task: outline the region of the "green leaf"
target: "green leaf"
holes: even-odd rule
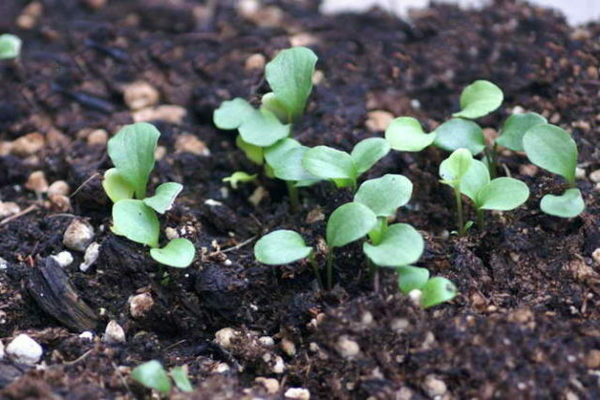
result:
[[[470,166],[467,171],[460,180],[460,192],[464,194],[474,202],[476,202],[477,196],[481,189],[485,187],[490,181],[490,176],[488,167],[481,161],[473,159]]]
[[[354,162],[357,173],[358,176],[369,170],[377,162],[388,154],[390,150],[390,146],[384,138],[369,138],[361,141],[355,145],[351,153],[351,157]]]
[[[131,378],[148,388],[157,390],[163,393],[169,393],[172,387],[171,381],[161,363],[155,360],[153,360],[142,364],[133,369],[131,373]]]
[[[547,123],[546,118],[536,113],[525,113],[521,114],[515,114],[510,116],[504,123],[503,127],[502,127],[500,136],[496,139],[496,143],[502,146],[510,149],[514,151],[524,152],[523,143],[523,137],[528,130],[534,126]]]
[[[145,204],[153,209],[158,213],[162,214],[169,210],[176,198],[183,188],[181,184],[173,182],[168,182],[162,184],[158,186],[154,195],[155,196],[148,197],[143,200]]]
[[[413,186],[411,181],[403,175],[387,174],[382,177],[374,179],[368,180],[362,183],[354,197],[354,201],[365,205],[371,209],[377,217],[386,217],[395,215],[397,209],[405,204],[409,201],[412,194]]]
[[[158,262],[165,265],[177,268],[186,268],[192,263],[195,256],[195,248],[192,242],[184,238],[177,238],[172,240],[163,248],[154,248],[150,250],[150,254],[153,259]]]
[[[565,191],[563,194],[558,196],[549,194],[546,195],[542,198],[540,206],[542,211],[547,214],[564,218],[573,218],[579,215],[586,208],[580,190],[576,188],[572,188]]]
[[[424,247],[424,242],[420,233],[410,225],[402,223],[390,225],[384,234],[379,244],[376,246],[366,242],[363,245],[363,250],[372,262],[377,265],[383,267],[396,267],[409,265],[417,261],[421,257]]]
[[[105,172],[103,181],[102,185],[107,195],[111,200],[114,203],[124,199],[130,199],[133,197],[134,191],[133,187],[127,183],[127,181],[121,176],[116,168],[111,168]]]
[[[514,209],[526,202],[529,196],[529,189],[526,184],[519,180],[507,177],[501,177],[493,180],[483,188],[477,195],[475,203],[478,209],[507,211]]]
[[[241,149],[245,154],[248,159],[256,164],[261,165],[263,164],[264,156],[264,150],[262,147],[256,146],[246,142],[242,138],[240,134],[236,138],[236,143],[237,147]]]
[[[453,299],[457,294],[456,286],[448,279],[441,277],[434,277],[428,281],[422,289],[421,304],[423,308],[428,308]]]
[[[317,57],[312,50],[304,47],[294,47],[289,49],[283,50],[270,62],[266,66],[265,71],[267,80],[278,101],[284,105],[288,112],[290,123],[303,114],[307,100],[312,90],[312,78],[317,60]]]
[[[353,159],[348,153],[325,146],[319,146],[309,149],[304,156],[303,165],[305,169],[315,176],[324,179],[341,179],[356,180],[357,174]]]
[[[272,112],[263,108],[259,110],[255,110],[247,116],[238,129],[241,136],[244,142],[261,147],[267,147],[290,135],[290,125],[284,125],[279,120]]]
[[[275,114],[279,120],[283,123],[290,122],[287,108],[282,102],[278,100],[273,92],[268,92],[262,96],[261,101],[262,106]]]
[[[447,151],[451,152],[461,148],[466,148],[475,156],[485,149],[485,144],[483,131],[475,122],[458,118],[454,118],[437,127],[433,133],[435,133],[434,145]]]
[[[478,80],[465,88],[461,94],[460,101],[461,111],[452,115],[458,117],[472,119],[480,118],[494,111],[500,107],[504,98],[502,90],[497,86],[491,82],[484,80]]]
[[[355,202],[351,202],[338,207],[330,216],[327,224],[326,233],[326,240],[328,245],[333,248],[340,247],[359,239],[365,236],[374,228],[377,223],[377,217],[368,207],[360,203]]]
[[[301,235],[294,231],[288,230],[276,230],[262,237],[256,244],[254,248],[254,253],[256,260],[264,264],[271,265],[282,265],[291,263],[308,257],[312,253],[312,248],[306,245]]]
[[[309,149],[308,147],[300,146],[287,151],[284,155],[285,155],[286,160],[277,164],[274,168],[274,174],[277,178],[288,181],[305,182],[303,183],[319,181],[319,179],[307,171],[304,167],[303,162],[305,155]]]
[[[218,129],[229,130],[238,129],[244,122],[248,118],[256,111],[249,102],[241,98],[235,98],[235,99],[221,103],[220,107],[213,112],[213,122]]]
[[[139,200],[145,198],[147,184],[150,173],[154,167],[155,159],[154,155],[160,133],[154,126],[148,123],[142,122],[124,126],[115,136],[108,141],[108,153],[113,163],[122,177],[134,188],[136,196]]]
[[[178,389],[184,392],[193,392],[194,389],[188,377],[188,369],[186,365],[180,366],[175,367],[170,370],[170,374]]]
[[[434,142],[436,135],[435,133],[425,134],[419,121],[411,117],[401,117],[393,120],[385,131],[385,137],[392,149],[400,151],[418,152],[429,146]]]
[[[155,212],[142,201],[138,200],[126,199],[118,202],[114,204],[112,209],[113,225],[113,232],[119,235],[124,236],[133,241],[139,243],[153,247],[157,247],[159,234],[159,222]]]
[[[448,158],[442,161],[439,168],[439,174],[442,179],[442,182],[455,188],[459,185],[462,178],[467,172],[471,166],[473,159],[471,153],[466,149],[458,149],[451,154]]]
[[[411,291],[415,289],[422,289],[427,282],[429,278],[430,274],[426,268],[422,268],[411,266],[401,266],[397,268],[398,277],[398,281],[399,287],[402,293],[407,295]]]
[[[528,157],[534,164],[553,173],[563,176],[570,183],[575,183],[575,173],[578,154],[577,147],[575,142],[568,133],[559,127],[549,124],[541,124],[533,127],[527,131],[523,138],[523,146]]]
[[[273,145],[269,147],[264,149],[264,155],[267,163],[273,167],[277,166],[286,162],[286,158],[285,154],[290,150],[297,148],[302,146],[297,140],[290,138],[284,138]]]
[[[231,175],[222,179],[223,182],[228,182],[233,189],[237,189],[239,184],[240,183],[244,183],[253,181],[257,179],[257,174],[253,174],[251,175],[243,171],[236,171]]]
[[[14,35],[10,34],[2,34],[0,37],[0,60],[18,58],[20,55],[22,44],[22,40],[18,37]]]

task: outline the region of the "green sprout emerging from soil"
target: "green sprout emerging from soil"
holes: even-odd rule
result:
[[[131,373],[132,378],[147,388],[155,390],[162,394],[166,395],[170,393],[173,387],[172,381],[179,390],[183,392],[193,392],[193,387],[188,377],[187,366],[178,366],[171,369],[168,374],[159,361],[153,360],[144,363],[133,369]]]
[[[0,60],[15,59],[19,57],[21,52],[22,42],[20,38],[14,35],[10,34],[2,34],[0,37]]]
[[[112,211],[113,221],[112,231],[133,241],[151,247],[150,254],[153,259],[162,264],[179,268],[185,268],[191,264],[195,255],[195,248],[188,239],[181,238],[173,239],[164,248],[159,248],[159,239],[160,225],[156,213],[163,214],[171,208],[174,201],[183,188],[181,184],[173,182],[164,183],[158,186],[153,196],[147,197],[146,194],[149,177],[154,167],[156,146],[160,133],[153,125],[146,123],[137,123],[123,127],[108,143],[108,153],[115,167],[106,171],[103,182],[104,191],[114,203]]]
[[[412,191],[412,183],[405,176],[388,174],[380,178],[365,181],[359,188],[353,201],[339,206],[329,217],[326,228],[326,243],[328,247],[326,258],[326,287],[331,289],[333,278],[334,250],[361,239],[368,238],[363,244],[363,250],[370,266],[397,268],[400,273],[402,267],[406,267],[418,261],[424,249],[423,237],[410,225],[403,223],[388,225],[388,219],[395,216],[397,209],[409,201]],[[299,233],[289,230],[277,230],[266,235],[257,242],[254,249],[256,260],[269,265],[282,265],[308,258],[322,287],[320,269],[316,261],[313,248],[307,245]],[[454,297],[456,291],[453,285],[449,284],[443,294],[434,284],[427,290],[426,282],[413,289],[425,290],[427,302],[420,303],[425,307],[433,306]],[[448,294],[451,288],[453,295]]]

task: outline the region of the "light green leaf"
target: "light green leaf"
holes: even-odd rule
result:
[[[439,174],[442,179],[442,182],[455,188],[459,185],[462,178],[467,172],[471,166],[473,159],[471,153],[466,149],[458,149],[451,154],[448,158],[442,161],[439,168]]]
[[[170,373],[173,380],[178,389],[184,392],[193,392],[194,390],[192,385],[188,377],[188,369],[186,364],[182,366],[178,366],[171,369]]]
[[[245,118],[243,122],[238,129],[241,136],[244,142],[261,147],[267,147],[290,135],[290,125],[284,125],[279,120],[272,112],[263,108],[259,110],[255,110]]]
[[[287,151],[284,155],[286,160],[278,163],[274,168],[274,174],[277,178],[288,181],[295,181],[307,183],[310,182],[318,181],[319,179],[310,173],[304,168],[303,163],[304,158],[309,148],[304,146],[300,146]]]
[[[465,88],[461,94],[460,101],[461,111],[452,115],[458,117],[472,119],[480,118],[494,111],[500,107],[504,99],[502,90],[497,86],[491,82],[484,80],[478,80]]]
[[[113,225],[113,232],[135,242],[154,247],[158,247],[159,226],[159,222],[155,212],[142,201],[138,200],[126,199],[118,202],[114,204],[112,209]]]
[[[249,102],[241,98],[235,98],[235,99],[221,103],[220,107],[213,112],[213,122],[218,129],[229,130],[238,129],[244,122],[248,118],[256,111]]]
[[[257,179],[257,174],[253,174],[251,175],[243,171],[236,171],[231,175],[222,179],[223,182],[228,182],[233,189],[237,189],[239,184],[240,183],[244,183],[253,181]]]
[[[266,66],[265,71],[267,80],[278,101],[286,107],[289,117],[289,122],[293,121],[303,114],[307,100],[312,90],[312,78],[317,60],[317,57],[312,50],[304,47],[294,47],[289,49],[283,50],[270,62]]]
[[[575,173],[578,154],[577,147],[575,142],[568,133],[559,127],[549,124],[540,124],[533,127],[527,131],[523,138],[523,146],[529,159],[538,166],[551,172],[563,176],[570,183],[575,183]]]
[[[276,97],[273,92],[268,92],[262,96],[261,101],[262,106],[275,114],[279,120],[283,123],[291,122],[289,119],[288,111],[285,105],[280,101]]]
[[[428,308],[453,299],[458,293],[455,285],[449,280],[442,277],[434,277],[429,280],[422,289],[421,304],[422,308]]]
[[[121,176],[116,168],[111,168],[105,172],[103,181],[102,185],[107,195],[111,200],[114,203],[124,199],[130,199],[133,197],[134,191],[133,187],[127,183],[127,181]]]
[[[454,118],[437,127],[434,132],[435,134],[434,145],[447,151],[451,152],[461,148],[466,148],[475,156],[485,149],[485,145],[483,131],[475,122],[458,118]]]
[[[266,235],[259,239],[254,248],[254,253],[256,260],[264,264],[271,265],[280,265],[289,264],[307,257],[312,253],[312,248],[306,245],[301,235],[294,231],[288,230],[277,230]]]
[[[528,130],[534,126],[547,123],[546,118],[536,113],[524,113],[522,114],[513,114],[505,121],[503,127],[502,127],[500,136],[496,139],[496,143],[502,146],[510,149],[514,151],[524,152],[523,143],[523,137]]]
[[[377,162],[388,154],[390,150],[390,146],[384,138],[369,138],[361,141],[355,145],[351,153],[351,157],[354,162],[357,173],[358,176],[369,170]]]
[[[148,388],[157,390],[163,393],[169,393],[172,387],[171,381],[161,363],[155,360],[153,360],[142,364],[133,369],[131,373],[131,378]]]
[[[170,209],[172,205],[176,198],[183,188],[181,184],[173,182],[169,182],[161,184],[157,187],[154,196],[148,197],[143,200],[144,203],[159,213],[162,214]]]
[[[483,188],[477,195],[475,203],[478,209],[507,211],[514,209],[526,202],[529,196],[529,189],[526,184],[519,180],[507,177],[501,177],[493,180]]]
[[[248,159],[258,165],[262,165],[264,158],[264,150],[262,147],[256,146],[246,142],[242,138],[240,134],[236,138],[236,143],[237,147],[241,149],[245,154]]]
[[[147,182],[155,162],[154,154],[160,133],[154,126],[148,123],[142,122],[124,126],[115,136],[108,141],[108,153],[113,163],[122,177],[134,188],[136,197],[139,199],[145,198]]]
[[[269,147],[264,149],[264,155],[267,162],[270,166],[274,167],[282,164],[286,162],[286,158],[285,154],[290,150],[296,148],[301,147],[301,144],[297,140],[290,138],[284,138],[273,145]]]
[[[562,195],[559,196],[548,194],[542,198],[540,206],[542,211],[547,214],[564,218],[574,218],[583,212],[585,208],[585,204],[581,194],[580,190],[576,188],[566,190]]]
[[[413,186],[411,181],[403,175],[387,174],[382,177],[374,179],[368,180],[362,183],[354,197],[354,201],[365,205],[371,209],[377,217],[386,217],[395,215],[397,209],[405,204],[409,201],[412,194]]]
[[[383,267],[396,267],[409,265],[417,261],[421,257],[424,247],[424,242],[422,237],[418,231],[410,225],[402,223],[390,225],[384,234],[379,244],[375,246],[366,242],[363,245],[363,250],[372,262],[377,265]]]
[[[490,176],[488,167],[481,161],[473,159],[470,166],[467,171],[460,180],[460,192],[466,195],[474,202],[476,203],[477,195],[490,181]]]
[[[407,295],[411,291],[415,289],[422,289],[427,282],[430,275],[429,271],[425,268],[416,267],[412,266],[401,266],[397,268],[398,277],[398,281],[399,287],[402,293]]]
[[[368,207],[360,203],[355,202],[351,202],[338,207],[330,216],[327,224],[326,233],[326,240],[328,245],[333,248],[340,247],[359,239],[365,236],[374,228],[377,223],[377,217]]]
[[[303,163],[304,168],[313,175],[323,179],[348,179],[354,181],[358,175],[352,158],[348,153],[325,146],[318,146],[308,150],[304,156]]]
[[[192,263],[195,256],[195,248],[193,244],[190,240],[183,238],[178,238],[171,240],[164,248],[153,248],[150,250],[150,254],[153,259],[158,262],[165,265],[177,268],[187,268]]]
[[[14,35],[10,34],[2,34],[0,37],[0,60],[18,58],[20,55],[22,44],[22,40],[18,37]]]
[[[392,149],[400,151],[418,152],[432,144],[435,139],[436,133],[425,134],[419,121],[411,117],[401,117],[393,120],[385,131],[385,137]]]

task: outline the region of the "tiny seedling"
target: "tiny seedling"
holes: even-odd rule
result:
[[[0,37],[0,60],[14,59],[19,58],[22,46],[22,42],[20,38],[14,35],[10,34],[2,34]]]
[[[150,256],[159,263],[178,268],[184,268],[190,265],[195,255],[195,248],[189,240],[181,238],[171,240],[165,247],[159,249],[159,237],[160,225],[156,213],[163,214],[172,207],[175,199],[184,186],[173,182],[163,183],[157,187],[153,196],[146,197],[147,184],[155,163],[154,153],[160,133],[153,125],[146,123],[137,123],[123,127],[108,143],[108,153],[115,167],[106,171],[102,185],[107,195],[114,202],[112,211],[113,221],[112,231],[131,240],[151,247]]]
[[[237,171],[228,177],[222,179],[223,182],[228,182],[233,189],[237,189],[240,183],[245,183],[255,181],[257,177],[257,174],[249,174],[243,171]]]
[[[193,392],[193,387],[189,381],[187,367],[186,365],[172,368],[168,374],[160,362],[156,360],[152,360],[144,363],[138,366],[131,371],[131,378],[148,388],[155,390],[165,395],[169,394],[173,388],[172,380],[178,389],[183,392]]]
[[[505,177],[490,179],[489,171],[484,163],[473,158],[469,150],[465,149],[458,149],[440,164],[439,173],[443,183],[453,187],[457,209],[457,222],[459,234],[464,234],[469,225],[465,223],[463,216],[462,198],[463,194],[470,198],[477,212],[479,225],[483,225],[483,210],[494,210],[505,211],[514,209],[525,203],[529,196],[529,188],[522,182],[513,178]]]
[[[572,218],[580,214],[586,208],[580,191],[575,185],[576,171],[578,152],[576,144],[569,133],[557,126],[549,124],[537,124],[526,131],[522,139],[523,147],[530,161],[536,165],[550,172],[560,175],[567,181],[569,188],[560,196],[548,194],[542,198],[540,206],[542,211],[550,215],[566,218]]]
[[[415,290],[420,291],[420,303],[423,308],[428,308],[449,301],[455,297],[458,293],[455,285],[448,279],[441,277],[430,278],[430,274],[428,270],[424,268],[408,266],[402,266],[397,268],[398,280],[398,284],[401,292],[407,295]]]

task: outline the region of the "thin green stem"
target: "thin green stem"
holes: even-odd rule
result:
[[[327,289],[330,290],[332,289],[333,275],[333,263],[334,255],[333,253],[334,249],[329,247],[326,260],[327,286]]]
[[[321,277],[320,270],[320,269],[315,259],[314,253],[312,253],[309,257],[309,262],[313,268],[316,277],[320,288],[322,290],[324,289],[324,285]]]
[[[299,207],[299,198],[298,189],[294,184],[294,182],[288,181],[286,181],[286,185],[287,185],[290,202],[292,212],[294,212],[298,211]]]
[[[459,235],[463,235],[465,233],[464,230],[464,223],[463,214],[462,199],[460,191],[457,186],[456,188],[454,188],[456,204],[457,208],[457,222]]]

